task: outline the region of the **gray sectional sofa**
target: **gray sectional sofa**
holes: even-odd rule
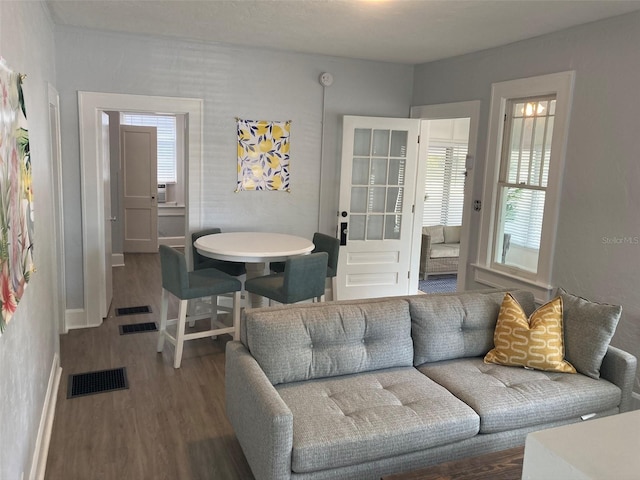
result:
[[[241,340],[226,344],[226,412],[256,479],[379,479],[381,475],[412,470],[436,463],[522,445],[528,432],[629,410],[637,360],[632,355],[608,345],[610,336],[607,332],[600,341],[604,358],[586,359],[595,370],[588,375],[544,372],[484,363],[482,358],[493,346],[493,333],[504,292],[480,292],[449,295],[425,295],[256,309],[244,312]],[[535,309],[533,294],[523,291],[512,292],[528,314]],[[573,343],[576,356],[598,351],[598,346],[587,345],[584,349]],[[592,315],[587,321],[594,325],[607,324]],[[582,312],[573,311],[573,322],[581,321]],[[580,304],[565,302],[570,308]]]

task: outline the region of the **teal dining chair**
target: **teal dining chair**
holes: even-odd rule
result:
[[[305,300],[312,299],[316,301],[322,301],[325,290],[325,282],[327,275],[327,267],[328,255],[325,251],[288,258],[284,264],[284,272],[276,273],[247,280],[244,285],[246,291],[269,299],[269,306],[274,301],[285,304],[295,303]]]
[[[241,262],[226,261],[209,258],[200,254],[195,247],[194,244],[196,240],[203,236],[221,233],[221,229],[216,227],[197,231],[192,233],[192,251],[194,270],[199,270],[205,268],[215,268],[235,277],[237,277],[246,274],[245,264]]]
[[[159,335],[157,345],[157,352],[163,352],[165,339],[175,346],[174,363],[174,368],[180,368],[184,342],[189,340],[226,334],[231,334],[236,341],[239,337],[242,284],[239,280],[228,274],[214,268],[207,268],[188,272],[184,254],[173,248],[165,245],[160,245],[160,252],[162,283],[162,292]],[[190,317],[192,321],[211,318],[210,329],[187,334],[185,331],[188,301],[204,297],[211,297],[211,307],[209,312],[198,316]],[[231,310],[232,322],[231,326],[226,325],[218,319],[218,311],[217,296],[229,293],[233,293],[233,306]],[[178,318],[168,320],[168,306],[170,295],[177,297],[179,301]],[[167,331],[167,325],[177,325],[175,337]]]
[[[335,301],[336,291],[336,282],[340,243],[339,245],[339,239],[322,233],[316,232],[313,236],[314,249],[311,253],[324,252],[328,253],[327,272],[326,277],[330,279],[331,289],[331,299]],[[284,272],[285,262],[273,262],[270,266],[271,271],[275,273],[280,273]]]

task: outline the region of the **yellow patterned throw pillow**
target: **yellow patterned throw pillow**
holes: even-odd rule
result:
[[[558,297],[539,308],[528,318],[519,303],[511,294],[507,293],[504,298],[500,309],[494,334],[494,342],[495,348],[488,352],[484,359],[485,363],[493,363],[510,366],[520,366],[539,370],[572,373],[576,373],[575,368],[564,359],[563,324],[563,309],[562,298]]]

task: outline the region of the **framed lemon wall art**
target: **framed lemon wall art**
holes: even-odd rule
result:
[[[259,121],[236,119],[238,140],[237,149],[237,162],[238,178],[236,191],[282,190],[290,192],[290,178],[289,167],[290,131],[291,121]]]

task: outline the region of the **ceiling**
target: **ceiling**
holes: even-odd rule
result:
[[[295,52],[410,64],[418,64],[486,49],[549,33],[573,26],[640,10],[640,0],[344,0],[144,0],[132,1],[110,0],[46,0],[56,24],[119,32],[133,32]]]

